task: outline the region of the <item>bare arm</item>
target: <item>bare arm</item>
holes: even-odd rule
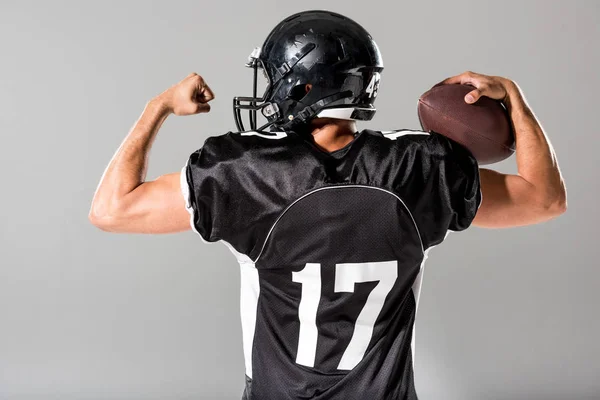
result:
[[[210,106],[206,103],[215,97],[199,75],[191,74],[182,81],[155,98],[147,104],[141,116],[115,154],[105,171],[95,194],[89,216],[90,221],[96,226],[104,230],[114,232],[147,233],[166,233],[182,231],[190,229],[189,218],[181,191],[179,173],[166,174],[153,181],[145,182],[150,149],[162,124],[169,114],[187,115],[210,111]]]
[[[503,101],[507,108],[516,136],[516,154],[518,175],[504,174],[488,169],[480,168],[482,203],[473,222],[474,225],[489,228],[498,228],[528,225],[547,221],[565,212],[567,205],[566,188],[560,172],[557,159],[552,146],[542,127],[529,107],[519,87],[513,82],[505,78],[487,76],[468,72],[448,79],[443,83],[468,83],[478,88],[465,96],[465,102],[475,103],[482,95]]]

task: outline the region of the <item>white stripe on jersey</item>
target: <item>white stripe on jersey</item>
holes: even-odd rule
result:
[[[246,375],[252,379],[252,353],[258,310],[258,301],[260,293],[259,277],[258,270],[253,263],[240,263],[241,280],[240,291],[240,307],[243,342],[243,347]]]
[[[405,130],[385,131],[381,131],[382,134],[387,138],[393,140],[397,139],[398,137],[410,135],[430,135],[428,134],[430,133],[422,131],[414,130],[403,129]]]
[[[242,136],[258,136],[269,139],[279,139],[283,138],[287,136],[287,132],[269,132],[269,134],[260,133],[255,131],[246,131],[248,132],[244,132],[238,133]]]

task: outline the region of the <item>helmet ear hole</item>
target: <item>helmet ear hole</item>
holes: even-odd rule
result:
[[[308,84],[299,84],[290,89],[290,90],[287,97],[298,102],[302,100],[308,93],[312,87],[312,85]]]

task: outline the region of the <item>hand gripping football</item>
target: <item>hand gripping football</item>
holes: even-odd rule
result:
[[[515,139],[507,111],[501,102],[483,96],[475,104],[469,104],[464,101],[465,95],[475,88],[469,85],[455,84],[443,84],[435,86],[420,97],[418,104],[418,113],[421,125],[424,131],[433,131],[443,135],[461,144],[471,151],[480,164],[492,164],[503,160],[511,156],[515,150]]]

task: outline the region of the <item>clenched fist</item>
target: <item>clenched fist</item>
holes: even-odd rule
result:
[[[191,73],[185,78],[159,95],[158,98],[168,111],[180,116],[210,112],[210,107],[209,102],[214,98],[214,94],[205,82],[202,77],[195,73]]]

